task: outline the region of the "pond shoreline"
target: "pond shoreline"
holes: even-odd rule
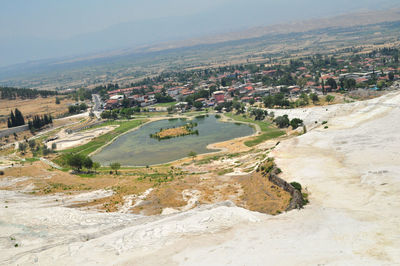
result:
[[[208,155],[215,154],[228,151],[228,148],[216,148],[215,145],[229,141],[235,141],[244,139],[256,136],[260,134],[260,128],[256,124],[240,122],[234,120],[230,121],[224,116],[220,118],[216,118],[218,122],[225,123],[230,123],[246,125],[253,129],[253,133],[246,136],[238,137],[226,140],[221,141],[217,141],[206,145],[204,148],[211,151],[207,152],[203,152],[197,154],[199,155]],[[176,116],[172,117],[162,117],[154,118],[144,123],[139,126],[128,131],[116,137],[106,144],[94,151],[89,156],[95,155],[101,152],[105,148],[115,142],[118,138],[135,131],[151,123],[165,120],[178,119],[183,119],[191,120],[196,119],[196,117],[186,116]],[[183,160],[185,160],[189,157],[186,155],[181,158],[174,160],[157,164],[153,164],[149,163],[148,165],[133,165],[125,164],[121,163],[123,167],[130,167],[134,168],[150,166],[158,166],[172,164],[176,163]],[[208,116],[214,116],[217,115],[213,113]]]

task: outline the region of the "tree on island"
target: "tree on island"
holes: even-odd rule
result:
[[[117,170],[118,171],[120,169],[121,165],[120,163],[116,162],[110,164],[111,169],[115,171],[115,174],[118,174]]]

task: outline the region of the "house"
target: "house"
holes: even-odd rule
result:
[[[188,102],[180,102],[176,104],[175,103],[175,108],[180,110],[185,111],[188,107]]]
[[[115,99],[109,99],[111,100],[107,100],[104,108],[107,110],[111,110],[118,107],[119,105],[119,100]]]
[[[289,87],[290,91],[290,94],[295,95],[295,94],[299,94],[301,90],[299,87],[295,87],[290,89]]]
[[[224,102],[225,94],[225,92],[223,91],[215,91],[213,94],[214,98],[216,102]]]
[[[123,100],[124,99],[124,95],[114,95],[110,97],[110,100]]]
[[[196,102],[200,102],[204,104],[206,101],[206,99],[204,98],[199,98],[194,101]]]
[[[245,97],[241,98],[241,101],[244,102],[248,102],[252,99],[254,98],[251,97]]]

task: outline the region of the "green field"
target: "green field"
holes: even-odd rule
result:
[[[173,106],[177,104],[177,102],[169,102],[167,103],[159,103],[152,106],[149,107],[168,107]]]
[[[247,117],[243,117],[242,115],[235,115],[231,113],[227,113],[224,115],[236,121],[255,124],[259,126],[261,130],[262,134],[251,139],[251,140],[244,142],[245,146],[252,147],[261,143],[268,140],[279,137],[285,134],[285,132],[277,128],[273,127],[271,122],[260,121],[256,121],[252,119]]]

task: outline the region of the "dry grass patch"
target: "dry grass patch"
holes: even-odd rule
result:
[[[58,96],[61,100],[60,104],[57,105],[55,102],[56,100],[56,96],[49,96],[51,97],[43,98],[39,97],[35,99],[27,99],[23,100],[19,99],[15,100],[0,100],[0,128],[6,128],[7,126],[6,122],[9,115],[11,111],[17,108],[21,111],[25,118],[28,119],[35,115],[51,114],[54,118],[68,112],[68,105],[76,102],[71,99],[67,98],[63,98],[63,96]]]

